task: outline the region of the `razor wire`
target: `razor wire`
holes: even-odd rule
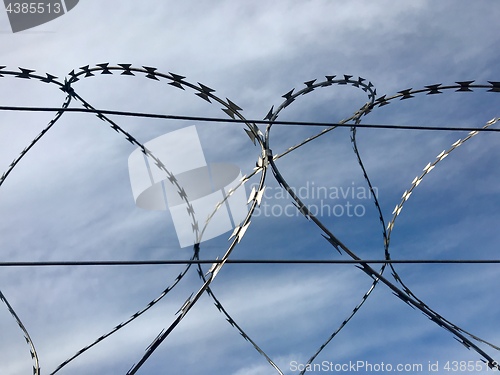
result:
[[[478,129],[471,131],[467,137],[454,143],[451,148],[439,154],[435,161],[427,165],[420,176],[416,177],[393,212],[393,217],[386,229],[384,218],[376,194],[371,194],[382,225],[383,243],[386,263],[377,271],[345,245],[317,218],[307,208],[289,185],[276,166],[275,161],[337,128],[330,126],[281,153],[273,155],[270,145],[270,131],[279,114],[299,97],[312,92],[319,88],[340,85],[347,85],[359,88],[366,92],[369,100],[352,116],[339,122],[340,125],[350,125],[352,146],[369,189],[373,193],[373,186],[362,161],[356,140],[356,131],[362,117],[379,107],[387,105],[396,99],[409,99],[424,93],[428,95],[439,94],[446,90],[454,90],[460,92],[470,92],[474,89],[487,89],[491,92],[500,92],[500,82],[490,81],[486,84],[476,84],[472,81],[460,81],[453,85],[434,84],[418,90],[405,89],[390,97],[385,95],[378,97],[373,84],[360,77],[354,79],[349,74],[342,77],[325,76],[326,80],[321,81],[313,80],[304,82],[305,88],[296,92],[292,90],[283,95],[285,101],[275,110],[273,106],[264,119],[268,124],[265,134],[261,132],[255,121],[247,120],[241,113],[242,109],[229,99],[223,100],[214,94],[215,90],[200,83],[196,85],[186,81],[184,76],[172,73],[165,74],[150,66],[135,67],[130,64],[118,64],[114,66],[104,63],[91,67],[87,65],[71,71],[62,83],[53,74],[37,75],[34,70],[21,68],[17,71],[6,70],[4,66],[0,67],[0,77],[9,76],[16,78],[31,79],[50,84],[54,84],[67,95],[63,106],[39,135],[16,158],[0,178],[0,186],[31,148],[40,141],[68,108],[73,98],[88,111],[95,114],[130,143],[140,148],[145,156],[152,159],[157,167],[167,174],[169,182],[175,186],[180,197],[187,204],[192,223],[193,233],[196,239],[191,260],[199,260],[200,243],[204,232],[211,219],[233,192],[245,184],[253,176],[260,173],[258,189],[253,188],[248,201],[250,208],[246,217],[234,230],[231,236],[232,241],[220,261],[214,262],[208,271],[204,274],[199,262],[197,271],[203,285],[188,297],[179,310],[177,318],[151,342],[141,360],[132,366],[127,375],[135,374],[151,355],[177,326],[205,292],[212,298],[217,309],[225,316],[227,321],[254,347],[279,374],[284,374],[272,360],[230,315],[216,296],[211,286],[213,280],[227,262],[229,257],[248,229],[255,209],[259,206],[265,190],[266,171],[270,167],[277,182],[284,187],[295,202],[299,211],[323,231],[322,236],[340,253],[344,252],[360,265],[356,266],[373,279],[371,286],[348,316],[309,359],[308,363],[312,363],[317,356],[347,324],[363,305],[379,282],[383,283],[401,300],[420,311],[435,323],[451,333],[465,346],[477,352],[490,368],[500,369],[497,362],[469,339],[484,343],[497,350],[500,348],[466,331],[447,320],[424,303],[405,285],[393,266],[389,251],[390,238],[395,222],[405,203],[426,175],[442,160],[458,147],[479,133]],[[217,102],[231,119],[241,121],[246,127],[245,131],[253,144],[258,143],[261,153],[251,174],[242,178],[237,186],[231,189],[223,200],[219,202],[200,229],[194,210],[183,187],[161,161],[136,138],[110,119],[105,112],[95,108],[75,91],[76,81],[97,75],[114,75],[116,71],[125,76],[140,76],[156,81],[164,81],[177,89],[194,91],[195,95],[209,103]],[[188,263],[172,284],[146,306],[61,364],[51,375],[56,373],[73,360],[137,318],[158,302],[181,281],[192,263]],[[0,294],[2,300],[23,331],[34,361],[33,374],[40,375],[39,360],[28,332],[4,295]],[[383,272],[388,264],[397,283],[401,285],[401,289],[384,277]],[[487,129],[500,120],[495,117],[482,128]],[[0,110],[13,110],[1,107]]]
[[[47,83],[55,83],[59,85],[61,90],[67,93],[69,97],[77,98],[87,110],[96,110],[92,106],[76,93],[71,84],[80,80],[83,74],[85,78],[94,76],[93,71],[99,71],[103,74],[110,74],[114,70],[120,70],[122,75],[135,75],[131,72],[143,73],[148,78],[159,81],[158,77],[170,79],[169,84],[184,90],[183,85],[197,91],[196,95],[210,103],[210,98],[219,102],[224,106],[223,110],[232,118],[236,115],[243,119],[239,112],[240,108],[227,98],[227,103],[212,94],[213,90],[202,84],[196,85],[183,81],[185,77],[170,73],[166,75],[150,67],[135,68],[128,64],[119,64],[119,67],[108,67],[109,64],[99,64],[92,69],[88,66],[82,67],[78,73],[71,71],[69,79],[65,78],[64,85],[54,79],[58,77],[47,74],[47,77],[34,75],[34,70],[19,68],[21,72],[4,71],[4,67],[0,67],[0,73],[16,77],[28,79],[34,78]],[[181,313],[166,332],[162,331],[150,346],[146,349],[146,353],[139,363],[129,370],[128,374],[132,374],[137,371],[157,347],[180,322],[194,304],[205,291],[223,266],[236,244],[240,242],[250,223],[250,217],[261,197],[254,197],[251,209],[243,223],[235,228],[233,241],[223,258],[221,263],[217,263],[210,272],[211,276],[200,289],[193,298],[189,297],[179,310]],[[163,163],[156,157],[134,137],[125,131],[116,123],[97,111],[97,117],[110,125],[112,129],[124,136],[128,142],[140,148],[145,155],[153,159],[156,166],[166,172],[170,182],[176,185],[180,197],[186,202],[192,221],[192,227],[197,240],[194,248],[195,258],[199,250],[199,243],[204,230],[200,233],[194,213],[194,209],[189,201],[186,193],[173,174],[167,170]],[[169,286],[156,299],[152,301],[144,308],[133,315],[126,321],[116,326],[109,332],[101,336],[91,344],[83,348],[56,368],[51,374],[55,374],[70,362],[141,315],[155,304],[173,288],[187,272],[191,265],[187,265],[186,269],[179,275],[173,285]],[[47,131],[43,131],[20,155],[11,165],[0,181],[2,183],[13,168],[41,138]],[[247,135],[259,138],[259,129],[254,125],[248,124]],[[257,165],[255,172],[262,171],[261,185],[263,185],[265,174],[265,169]],[[34,374],[39,375],[38,359],[34,368]],[[223,205],[221,201],[216,207],[214,213]],[[242,183],[246,182],[251,176],[242,178]],[[13,309],[9,309],[13,316],[17,318]],[[7,301],[3,296],[2,300],[9,306]],[[205,228],[210,220],[210,216],[205,224]],[[50,127],[56,122],[52,120]],[[22,323],[18,320],[18,324],[22,327]],[[229,190],[228,197],[233,193]],[[30,339],[30,346],[34,347]],[[30,337],[26,331],[25,336]]]
[[[133,75],[132,71],[146,74],[147,78],[158,80],[158,77],[170,79],[173,86],[184,89],[183,85],[197,91],[196,95],[209,102],[210,98],[217,101],[226,107],[225,112],[233,116],[237,115],[242,118],[237,111],[242,110],[228,99],[227,103],[212,94],[213,90],[202,84],[194,85],[183,81],[184,77],[171,73],[167,75],[160,73],[153,74],[154,68],[146,67],[142,70],[123,64],[119,65],[124,69],[121,74],[128,75]],[[152,157],[156,165],[167,173],[169,181],[175,184],[181,197],[186,203],[193,222],[192,227],[197,239],[194,248],[194,257],[197,257],[202,236],[211,216],[207,220],[201,233],[194,214],[194,210],[184,190],[178,183],[174,175],[165,169],[164,164],[132,136],[124,131],[115,123],[102,114],[98,113],[100,119],[109,123],[114,130],[126,136],[127,141],[141,148],[148,157]],[[126,374],[134,374],[145,362],[161,343],[180,322],[208,287],[225,263],[218,263],[212,272],[210,277],[194,296],[189,297],[179,310],[180,314],[167,330],[163,330],[146,349],[146,353],[137,364],[135,364]],[[69,86],[74,82],[78,81],[81,74],[86,78],[93,76],[92,70],[101,70],[101,74],[108,74],[115,68],[102,64],[95,68],[85,67],[75,74],[70,73],[71,79],[65,83]],[[243,224],[235,229],[236,236],[222,260],[227,259],[236,243],[239,243],[250,223],[249,219],[255,207],[255,202]],[[85,351],[124,326],[119,324],[109,333],[102,336],[93,343],[81,350],[58,367],[51,375],[56,373],[64,366],[80,355]],[[151,302],[147,307],[132,316],[127,323],[136,318],[162,298],[167,293],[162,293],[160,297]],[[68,88],[69,92],[81,102],[85,108],[95,110],[92,106],[75,93],[73,88]],[[256,129],[249,125],[249,134],[258,135]],[[222,201],[216,207],[214,213],[223,205]],[[177,283],[185,273],[176,278]],[[260,181],[263,185],[264,173]],[[228,197],[233,193],[229,190]],[[246,181],[244,177],[241,181]]]
[[[335,84],[340,85],[345,85],[349,84],[355,87],[359,88],[368,93],[368,102],[363,108],[375,101],[376,92],[371,82],[364,83],[365,79],[359,77],[355,80],[351,80],[352,76],[344,75],[345,77],[335,80],[335,76],[326,76],[326,81],[316,83],[316,80],[308,81],[304,83],[306,87],[294,93],[294,89],[282,96],[286,99],[278,108],[274,113],[272,107],[266,118],[271,122],[275,121],[278,117],[280,112],[287,107],[300,96],[310,93],[316,89],[330,86]],[[356,314],[367,300],[378,283],[379,279],[375,278],[369,288],[363,295],[358,303],[337,328],[308,360],[301,374],[304,374],[307,368],[321,352],[349,322]],[[384,238],[386,238],[385,227],[381,210],[376,194],[373,194],[373,188],[370,180],[366,172],[357,148],[355,137],[355,127],[353,127],[351,140],[353,144],[354,151],[357,157],[373,197],[375,205],[379,212],[382,225]],[[300,143],[273,157],[273,161],[276,160],[335,129],[335,126],[324,129],[315,135],[307,138]],[[348,119],[342,120],[338,123],[343,124],[354,120],[356,124],[359,124],[361,115],[364,113],[360,110]],[[388,246],[384,246],[385,260],[390,260],[390,255],[388,251]],[[285,184],[277,177],[275,168],[272,169],[279,184],[287,189]],[[266,132],[268,143],[270,133],[271,125],[269,125]],[[380,268],[379,273],[382,274],[386,267],[385,262]],[[296,201],[301,212],[305,213],[300,205],[301,203]]]
[[[299,210],[305,217],[312,220],[325,234],[322,234],[337,251],[344,250],[352,259],[360,261],[361,266],[357,266],[374,279],[373,283],[361,300],[341,324],[328,338],[313,356],[308,360],[307,365],[312,363],[317,356],[342,329],[359,310],[380,280],[390,288],[395,295],[411,306],[420,310],[434,322],[457,336],[457,340],[469,349],[472,348],[484,357],[490,368],[500,369],[497,362],[469,340],[458,332],[460,332],[497,350],[500,348],[472,334],[447,320],[430,308],[411,291],[404,283],[394,268],[393,263],[389,263],[394,279],[403,287],[403,293],[381,276],[387,264],[383,265],[378,275],[371,267],[339,241],[307,208],[287,183],[278,170],[273,161],[302,146],[335,128],[331,127],[323,130],[314,136],[307,138],[300,143],[291,147],[281,154],[274,157],[271,162],[274,175],[280,185],[286,189],[289,194],[296,203]],[[359,122],[361,117],[371,112],[376,105],[380,107],[390,104],[391,100],[398,98],[402,100],[412,98],[417,94],[423,93],[430,94],[439,94],[444,90],[454,89],[458,92],[471,92],[473,88],[487,88],[492,92],[500,92],[500,83],[489,81],[490,85],[473,85],[473,81],[461,81],[454,85],[444,86],[440,84],[427,86],[420,90],[406,89],[389,98],[385,95],[375,100],[373,94],[368,95],[372,102],[367,103],[349,119],[339,122],[343,124],[354,119],[355,123],[351,129],[351,140],[357,159],[369,188],[379,215],[379,219],[383,229],[384,249],[386,259],[390,260],[389,246],[391,233],[397,215],[401,212],[402,206],[427,173],[433,169],[438,162],[442,160],[463,143],[478,134],[477,130],[471,131],[467,137],[454,143],[449,150],[441,152],[434,162],[429,164],[425,167],[421,176],[417,176],[412,182],[412,188],[403,194],[402,201],[394,210],[395,215],[386,229],[382,212],[378,200],[364,166],[356,142],[356,126]],[[305,82],[306,88],[292,95],[294,89],[282,96],[286,99],[274,114],[272,108],[266,118],[271,122],[278,117],[278,113],[285,108],[299,96],[309,93],[317,87],[323,87],[320,83],[312,88],[313,81]],[[357,81],[349,81],[352,76],[344,75],[345,82],[357,87],[365,80],[359,77]],[[487,122],[483,129],[487,129],[498,121],[498,117]],[[266,135],[269,136],[272,124],[267,127]],[[305,373],[307,367],[306,365],[301,374]],[[414,299],[408,299],[405,294]],[[372,86],[369,82],[368,88]]]

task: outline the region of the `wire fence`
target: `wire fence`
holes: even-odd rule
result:
[[[420,95],[438,95],[445,91],[468,92],[483,90],[493,93],[500,93],[500,82],[492,81],[477,84],[472,81],[459,81],[449,85],[435,84],[419,89],[404,89],[391,96],[378,96],[372,83],[362,78],[349,75],[327,76],[323,79],[307,81],[301,89],[287,92],[281,105],[271,109],[263,120],[246,119],[241,113],[242,109],[232,101],[217,96],[214,89],[200,83],[191,83],[183,76],[172,73],[161,73],[157,68],[145,66],[136,67],[131,64],[103,64],[87,66],[72,71],[62,80],[51,74],[39,74],[34,70],[22,68],[13,71],[0,66],[0,76],[41,82],[63,91],[67,98],[61,107],[37,107],[1,106],[0,111],[41,112],[54,112],[54,117],[40,133],[31,141],[0,177],[0,187],[24,157],[53,127],[64,114],[73,112],[94,114],[120,136],[137,148],[169,177],[170,183],[175,186],[181,200],[187,205],[194,234],[197,240],[190,260],[133,260],[23,261],[0,261],[0,267],[37,267],[186,265],[177,277],[160,295],[130,317],[60,364],[50,375],[56,374],[71,362],[146,312],[170,292],[189,271],[191,266],[195,264],[202,285],[190,295],[180,308],[177,317],[149,345],[142,356],[126,374],[134,375],[177,327],[203,294],[208,294],[217,308],[249,344],[262,355],[276,373],[283,375],[283,371],[240,326],[224,307],[211,288],[211,284],[223,267],[228,264],[353,264],[372,279],[372,283],[359,302],[309,359],[307,364],[312,364],[320,353],[350,321],[368,299],[378,284],[383,284],[398,298],[424,314],[434,323],[451,334],[467,348],[475,351],[490,368],[500,370],[498,363],[480,344],[496,351],[500,348],[458,326],[436,312],[422,300],[405,284],[393,265],[398,264],[499,264],[498,259],[392,259],[389,251],[392,231],[404,205],[430,171],[455,150],[481,132],[500,132],[493,127],[500,119],[493,118],[481,127],[470,127],[361,124],[362,118],[371,112],[396,101],[410,99]],[[227,197],[218,203],[206,221],[200,222],[182,184],[160,159],[133,135],[122,128],[113,117],[133,117],[244,124],[249,140],[260,148],[260,154],[252,174],[242,177],[239,183],[228,192],[228,197],[248,182],[251,177],[260,176],[257,188],[253,189],[248,199],[249,209],[245,218],[235,227],[228,246],[220,259],[199,259],[199,252],[205,229],[218,210],[226,204]],[[378,213],[384,242],[384,259],[364,259],[339,239],[328,226],[312,213],[283,176],[275,161],[334,130],[343,127],[350,128],[351,144]],[[355,131],[360,128],[438,131],[468,131],[467,136],[455,142],[424,167],[423,172],[413,180],[394,209],[391,220],[386,220],[358,148]],[[320,230],[321,234],[332,248],[349,259],[229,259],[233,252],[245,235],[255,211],[260,204],[266,187],[267,172],[271,172],[278,184],[286,190],[299,212]],[[78,82],[97,75],[103,77],[114,75],[144,78],[165,83],[176,89],[191,92],[204,101],[220,106],[229,118],[217,118],[120,111],[97,108],[77,93]],[[319,89],[341,86],[355,87],[366,93],[367,101],[350,117],[337,123],[282,121],[276,120],[282,111],[301,97]],[[273,154],[270,135],[276,125],[323,127],[318,133],[301,141],[280,154]],[[39,359],[31,336],[5,295],[0,292],[0,298],[22,331],[33,359],[33,375],[40,375]],[[387,267],[391,268],[392,280],[383,275]],[[208,272],[203,272],[201,264],[212,264]],[[69,107],[72,102],[79,103],[83,108]],[[260,129],[258,125],[264,125],[266,130]],[[373,265],[382,265],[378,270]]]

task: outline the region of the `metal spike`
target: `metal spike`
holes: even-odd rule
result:
[[[243,237],[247,230],[251,222],[249,221],[247,224],[240,228],[237,235],[237,242],[239,243]]]
[[[192,297],[194,293],[191,293],[191,294],[187,299],[182,306],[175,314],[176,316],[179,312],[183,312],[184,314],[184,310],[191,304],[191,297]]]
[[[470,92],[474,91],[470,89],[470,85],[475,81],[463,81],[459,82],[455,82],[461,86],[458,90],[455,91],[459,92]]]
[[[226,108],[221,108],[227,115],[233,119],[235,119],[235,115],[232,109]],[[177,84],[176,82],[172,82],[172,83]]]
[[[241,108],[233,102],[227,98],[226,99],[227,101],[229,106],[232,110],[236,112],[237,111],[242,111],[242,108]]]
[[[198,93],[194,94],[209,102],[210,104],[211,102],[207,94],[205,93],[199,92],[201,93]]]
[[[19,67],[19,70],[22,72],[15,76],[19,78],[31,79],[29,78],[31,78],[30,74],[36,71]]]
[[[146,351],[148,351],[158,340],[165,330],[166,329],[162,329],[162,330],[156,337],[152,342],[145,350]]]
[[[265,188],[267,187],[263,186],[261,190],[257,193],[256,198],[257,205],[261,206],[260,205],[261,201],[265,191]]]
[[[156,76],[156,72],[157,68],[144,66],[142,67],[149,73],[145,76],[148,78],[155,80],[159,80]]]
[[[222,310],[222,306],[219,301],[215,301],[214,304],[218,309],[220,313]]]
[[[248,199],[247,204],[249,204],[255,197],[257,192],[256,191],[255,186],[253,186]]]
[[[197,271],[197,273],[200,279],[203,279],[203,275],[204,276],[200,268],[198,268]],[[206,277],[206,274],[205,275]]]
[[[457,340],[457,341],[468,349],[470,350],[470,344],[469,344],[462,339],[459,339],[456,337],[453,338]]]
[[[314,89],[313,85],[316,80],[315,78],[314,80],[308,81],[303,83],[308,87],[306,88],[308,89],[304,90],[303,94],[306,94],[314,90]]]
[[[223,204],[223,202],[218,202],[215,207],[215,210],[219,210],[220,208]],[[206,224],[207,222],[207,225],[210,219],[210,214],[207,218]]]
[[[211,89],[211,88],[204,85],[198,82],[198,84],[204,93],[208,94],[212,92],[215,92],[215,90]]]
[[[274,106],[273,105],[264,119],[265,120],[271,120],[273,115]]]
[[[331,237],[327,237],[326,235],[322,234],[321,234],[329,243],[333,245],[335,249],[340,253],[338,254],[342,254],[339,248],[340,244],[335,239]]]
[[[109,63],[102,63],[100,64],[96,64],[96,66],[98,66],[102,68],[102,70],[101,74],[113,74],[109,69],[108,67]]]
[[[303,83],[308,87],[314,86],[313,85],[316,80],[316,79],[313,80],[305,82]]]
[[[131,72],[131,68],[132,64],[118,64],[119,66],[123,68],[123,73],[122,71],[121,75],[128,75],[135,76],[135,74]]]
[[[487,92],[500,92],[500,82],[496,81],[488,81],[492,86],[492,88]]]
[[[443,84],[439,83],[441,84],[437,84],[425,86],[430,91],[426,94],[428,95],[437,94],[441,94],[442,92],[443,91],[439,91],[439,87]]]
[[[239,225],[235,227],[231,235],[228,239],[229,240],[235,236],[238,232],[240,230],[240,226]]]
[[[71,95],[75,94],[74,93],[73,87],[72,89],[70,82],[65,79],[64,83],[62,87],[60,87],[60,90],[67,93],[67,94]]]
[[[299,211],[307,220],[310,220],[310,217],[308,212],[305,206],[298,207],[300,206],[294,202],[292,202],[293,204]]]
[[[186,78],[186,77],[176,74],[175,74],[171,72],[169,72],[169,73],[174,81],[180,82],[181,81],[185,78]]]
[[[252,131],[248,129],[244,129],[247,134],[252,141],[254,145],[256,144],[255,139],[256,141],[256,137],[255,135]]]
[[[171,81],[173,82],[169,82],[168,84],[183,90],[185,90],[181,83],[180,83],[176,81]]]
[[[205,275],[205,277],[209,274],[214,272],[217,267],[219,264],[220,263],[216,262],[212,264],[210,268]],[[215,259],[217,260],[220,258],[218,257]]]
[[[90,77],[95,75],[90,71],[89,65],[87,65],[79,68],[84,74],[85,72],[85,77]]]
[[[402,96],[400,100],[409,99],[407,98],[412,98],[414,97],[411,93],[412,88],[410,88],[397,92],[402,94]]]
[[[296,89],[293,89],[291,90],[285,94],[281,96],[284,98],[288,100],[292,97],[293,93],[293,91]]]
[[[41,79],[41,81],[46,83],[50,83],[54,82],[54,79],[58,78],[58,77],[51,75],[47,73],[46,74],[46,78]]]
[[[284,104],[283,108],[285,108],[289,105],[294,101],[296,100],[293,98],[291,98],[287,100]]]
[[[197,232],[199,231],[198,222],[196,221],[192,224],[191,224],[193,232]]]

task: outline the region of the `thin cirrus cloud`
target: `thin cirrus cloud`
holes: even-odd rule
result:
[[[74,68],[104,62],[143,65],[187,76],[188,82],[202,82],[241,107],[247,119],[260,119],[283,101],[282,95],[306,81],[332,74],[362,76],[377,86],[377,97],[413,87],[466,80],[497,81],[498,37],[494,31],[498,12],[489,2],[467,3],[418,1],[411,4],[387,2],[259,2],[243,5],[227,1],[208,6],[192,2],[137,5],[127,0],[118,8],[81,3],[65,16],[23,33],[0,35],[6,52],[1,63],[13,71],[19,66],[63,77]],[[67,113],[0,186],[0,260],[188,259],[192,250],[179,248],[169,213],[148,212],[135,207],[126,162],[134,147],[93,115]],[[214,281],[213,291],[237,323],[289,375],[291,361],[305,362],[348,315],[370,285],[371,279],[351,265],[226,265]],[[43,373],[50,373],[65,359],[149,303],[176,279],[183,266],[140,267],[26,268],[0,268],[0,288],[28,328],[40,356]],[[492,228],[497,221],[496,133],[484,133],[470,140],[437,165],[410,197],[395,224],[390,251],[395,259],[451,259],[494,258],[498,236]],[[386,287],[380,284],[350,323],[316,359],[341,363],[358,360],[392,363],[480,359],[478,355],[458,344],[448,333],[394,297]],[[274,369],[229,324],[205,294],[141,370],[143,374],[171,373],[272,374]],[[495,265],[396,265],[396,269],[414,293],[449,320],[497,345],[500,339],[494,329],[498,310],[495,283],[498,272]],[[358,129],[358,146],[373,184],[377,187],[386,225],[405,190],[428,163],[466,133],[453,133]],[[70,363],[60,373],[125,374],[161,330],[169,325],[187,297],[201,285],[194,267],[182,282],[143,316]],[[95,75],[75,83],[74,88],[92,104],[101,107],[204,116],[224,116],[218,107],[162,82],[131,77]],[[480,126],[499,113],[497,93],[445,93],[440,96],[421,96],[376,109],[362,120],[367,123]],[[232,258],[345,258],[329,246],[312,223],[301,217],[255,217]],[[351,149],[348,130],[335,130],[276,162],[294,188],[314,180],[316,186],[362,186],[364,180]],[[298,98],[278,118],[339,122],[367,101],[366,93],[342,86],[323,88]],[[232,162],[248,175],[259,154],[239,125],[216,124],[218,132],[209,131],[210,124],[196,124],[208,162]],[[342,241],[361,255],[374,259],[383,259],[382,227],[372,201],[356,200],[366,208],[365,217],[321,217]],[[3,171],[50,119],[50,115],[3,112],[0,127],[0,165]],[[0,310],[0,369],[7,374],[32,373],[29,350],[13,319],[5,309]],[[6,77],[0,79],[1,104],[60,106],[65,94],[50,85]],[[113,117],[142,142],[192,123]],[[272,151],[278,152],[313,134],[315,130],[274,126],[271,137]],[[202,244],[200,256],[211,260],[226,251],[228,234]],[[277,186],[269,172],[267,185]],[[292,200],[273,199],[282,206]],[[496,350],[484,347],[496,359]]]

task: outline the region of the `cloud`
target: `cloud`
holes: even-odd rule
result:
[[[361,76],[377,88],[377,97],[432,84],[477,79],[476,83],[497,82],[498,37],[494,30],[499,10],[482,1],[481,7],[463,2],[371,2],[358,0],[344,4],[328,1],[183,3],[123,2],[119,8],[82,2],[69,14],[26,33],[0,34],[4,47],[2,64],[15,71],[19,66],[63,77],[74,68],[106,62],[149,66],[187,76],[186,81],[210,86],[223,101],[226,97],[241,107],[247,119],[260,119],[283,102],[285,93],[305,87],[303,82],[329,74]],[[27,155],[0,188],[0,260],[189,259],[192,249],[179,249],[170,215],[139,210],[134,204],[126,162],[135,147],[95,116],[67,113]],[[372,280],[351,265],[226,265],[213,282],[213,291],[237,322],[288,375],[290,361],[305,361],[338,326],[369,287]],[[0,286],[32,335],[45,373],[150,302],[176,279],[183,266],[114,267],[0,268]],[[394,258],[495,258],[497,213],[496,136],[488,132],[470,140],[435,167],[412,194],[396,223],[390,249]],[[352,320],[317,359],[337,362],[355,360],[426,363],[460,358],[477,360],[480,356],[456,344],[454,337],[397,299],[381,284]],[[274,372],[261,355],[230,326],[205,294],[142,369],[142,374],[171,373],[266,374]],[[494,265],[396,265],[401,277],[421,299],[453,322],[497,344],[498,335],[491,331],[497,316],[495,282],[498,273]],[[453,133],[358,129],[358,145],[369,177],[377,188],[385,223],[415,176],[441,152],[467,133]],[[207,103],[188,89],[181,91],[164,80],[97,74],[74,83],[76,91],[98,108],[213,117],[224,116],[219,102]],[[162,329],[169,325],[187,297],[201,285],[194,268],[166,297],[143,316],[78,358],[59,373],[125,373]],[[497,114],[498,94],[478,89],[473,93],[416,94],[411,100],[396,100],[362,118],[365,123],[481,126]],[[347,129],[337,129],[276,161],[281,171],[294,189],[310,185],[343,188],[366,185],[352,149]],[[301,216],[256,217],[230,258],[344,259],[320,235],[321,231]],[[350,86],[331,86],[300,97],[280,114],[279,119],[335,122],[350,115],[368,101],[366,92]],[[251,144],[241,125],[196,123],[207,161],[235,163],[245,174],[250,173],[261,150]],[[367,208],[364,217],[320,217],[340,239],[362,257],[383,258],[382,228],[372,200],[350,200]],[[0,112],[0,171],[4,170],[52,118],[50,113]],[[55,86],[6,76],[0,78],[0,105],[60,106],[66,95]],[[5,308],[0,310],[2,333],[0,340],[1,372],[12,374],[31,372],[29,351],[14,321]],[[143,142],[193,123],[118,117],[112,119]],[[275,126],[270,135],[274,155],[322,129]],[[200,255],[207,260],[221,256],[228,247],[227,234],[203,244]],[[289,198],[264,199],[268,204],[291,204]],[[278,186],[269,170],[266,184],[274,189]],[[340,200],[326,199],[326,205],[341,204]],[[319,204],[319,199],[308,197],[306,203]]]

